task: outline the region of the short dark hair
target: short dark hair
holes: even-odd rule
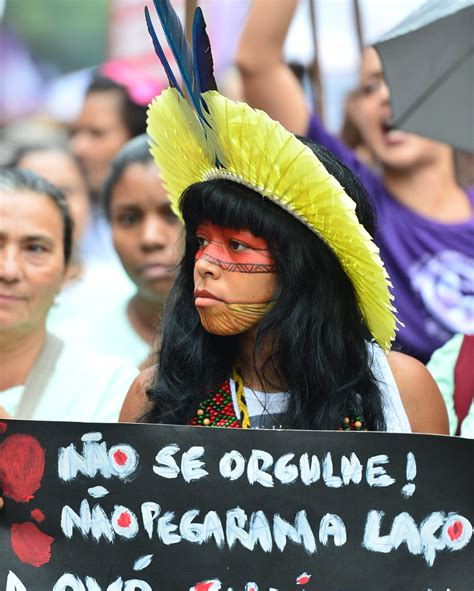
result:
[[[50,198],[60,212],[63,225],[63,247],[64,261],[66,265],[70,262],[72,249],[73,220],[72,220],[65,196],[61,190],[47,180],[33,172],[25,169],[15,168],[8,168],[0,171],[0,190],[11,191],[26,191],[38,194],[45,195]]]
[[[150,152],[148,141],[148,137],[145,133],[127,142],[112,161],[110,171],[103,185],[102,198],[102,204],[106,215],[110,220],[110,209],[113,190],[115,186],[120,179],[125,170],[131,165],[136,163],[145,164],[153,162],[153,158]]]
[[[95,74],[86,90],[86,96],[96,92],[114,92],[120,96],[121,100],[121,117],[126,128],[127,128],[130,138],[132,138],[144,133],[146,130],[147,106],[141,105],[135,102],[130,96],[127,90],[124,86],[101,74]]]
[[[76,166],[80,169],[79,165],[75,157],[69,148],[63,144],[55,143],[34,143],[32,144],[22,145],[16,148],[8,162],[8,166],[12,168],[18,168],[22,159],[34,153],[53,152],[63,154],[75,162]]]

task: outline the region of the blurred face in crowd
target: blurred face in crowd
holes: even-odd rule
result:
[[[126,168],[112,190],[110,206],[110,215],[114,245],[124,267],[131,280],[136,284],[139,294],[149,301],[161,302],[168,293],[173,283],[176,267],[181,257],[182,251],[181,239],[182,225],[171,209],[155,164],[151,162],[146,164],[134,163]]]
[[[111,160],[125,143],[130,139],[130,135],[122,116],[122,99],[119,92],[112,90],[94,91],[86,95],[82,110],[72,129],[71,149],[80,162],[90,189],[96,192],[100,191],[105,178],[109,171]]]
[[[90,210],[90,203],[85,182],[78,165],[74,159],[66,153],[59,150],[40,150],[28,152],[18,161],[18,167],[30,170],[36,173],[52,183],[64,193],[70,213],[74,223],[74,231],[73,240],[75,245],[84,234],[89,216]]]
[[[372,48],[368,48],[364,51],[360,73],[360,85],[357,104],[353,112],[356,124],[364,140],[380,162],[388,168],[399,170],[407,170],[433,161],[450,154],[450,148],[445,145],[414,134],[390,128],[390,119],[392,115],[389,90],[384,78],[381,61],[376,51]]]
[[[65,271],[63,247],[63,224],[60,211],[49,197],[23,190],[0,190],[0,331],[12,337],[30,334],[44,327],[48,311],[61,288]]]

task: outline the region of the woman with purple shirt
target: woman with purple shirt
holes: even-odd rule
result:
[[[377,242],[394,287],[395,303],[404,326],[398,333],[398,343],[402,350],[426,362],[433,352],[457,332],[474,333],[474,189],[465,190],[456,183],[452,149],[448,146],[422,137],[392,129],[387,125],[391,115],[389,90],[383,77],[380,59],[374,49],[365,49],[360,71],[360,87],[357,99],[356,122],[363,139],[380,164],[379,174],[364,165],[347,146],[326,131],[319,119],[310,112],[300,85],[282,58],[284,41],[298,0],[279,0],[269,12],[266,0],[254,0],[248,18],[237,53],[237,64],[241,70],[247,102],[266,111],[291,131],[308,137],[325,146],[357,173],[373,199],[378,218]]]

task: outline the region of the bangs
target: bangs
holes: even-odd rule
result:
[[[266,239],[270,243],[274,244],[281,240],[282,234],[287,227],[293,227],[293,231],[301,231],[302,224],[278,206],[252,189],[233,181],[222,179],[215,179],[193,184],[184,192],[180,203],[180,207],[187,231],[193,233],[198,225],[205,222],[238,230],[247,230],[256,236]]]

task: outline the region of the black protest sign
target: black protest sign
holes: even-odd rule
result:
[[[0,424],[0,479],[6,506],[0,513],[0,589],[10,591],[274,591],[439,590],[463,591],[474,586],[472,526],[474,518],[474,441],[446,437],[373,433],[235,430],[149,425],[115,425],[14,421],[5,421]]]

